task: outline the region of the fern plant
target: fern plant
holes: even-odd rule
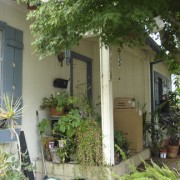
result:
[[[151,160],[151,163],[152,165],[149,164],[144,161],[145,169],[143,172],[140,172],[136,170],[134,170],[132,174],[128,175],[125,175],[118,178],[121,180],[179,180],[180,178],[180,176],[178,172],[173,170],[169,169],[169,167],[164,164],[162,167],[160,167],[157,165]]]

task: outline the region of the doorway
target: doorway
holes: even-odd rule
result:
[[[85,56],[72,51],[71,52],[70,69],[70,74],[71,84],[70,91],[71,95],[76,95],[77,97],[83,95],[87,95],[91,100],[92,98],[92,59]]]

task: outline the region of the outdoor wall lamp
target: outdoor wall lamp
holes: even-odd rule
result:
[[[60,52],[57,56],[58,61],[61,63],[61,68],[63,65],[63,60],[65,60],[67,65],[70,63],[71,54],[72,53],[68,50],[66,48],[64,52]]]
[[[71,51],[66,49],[65,49],[64,53],[65,55],[65,59],[67,66],[70,62],[71,54]]]

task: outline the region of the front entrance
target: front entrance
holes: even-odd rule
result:
[[[83,95],[85,95],[89,97],[90,98],[92,98],[92,61],[91,59],[87,57],[72,51],[71,54],[70,68],[71,70],[71,95],[75,95],[77,97]]]

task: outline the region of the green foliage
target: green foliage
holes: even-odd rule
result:
[[[167,63],[169,72],[172,74],[180,75],[180,63],[178,63],[177,60],[176,62],[174,57],[169,58],[169,56],[167,56],[166,63]]]
[[[115,145],[115,149],[116,148],[118,152],[119,150],[120,155],[121,155],[123,160],[126,160],[127,158],[126,154],[116,143]]]
[[[101,165],[103,164],[102,153],[102,134],[100,125],[101,124],[96,121],[97,119],[97,114],[94,110],[91,104],[91,101],[84,95],[78,98],[79,99],[69,97],[69,101],[71,105],[68,112],[62,116],[60,118],[58,122],[59,123],[54,124],[53,131],[67,141],[66,146],[62,148],[59,148],[58,153],[60,157],[64,161],[72,156],[74,156],[76,161],[82,165],[83,167],[86,166]]]
[[[21,117],[24,107],[20,106],[22,105],[22,98],[17,98],[15,102],[13,96],[14,95],[9,96],[5,94],[2,99],[3,100],[2,105],[0,108],[0,118],[7,119],[8,123],[8,127],[11,131],[12,135],[14,135],[16,137],[17,141],[17,149],[19,158],[19,162],[20,164],[17,171],[20,173],[21,173],[22,162],[21,158],[22,152],[21,154],[21,149],[19,136],[16,131],[15,129],[17,124],[16,121],[17,120]]]
[[[173,91],[175,92],[170,91],[168,94],[168,98],[171,108],[175,109],[176,110],[180,110],[180,93],[177,91]]]
[[[115,151],[116,152],[120,150],[121,149],[124,151],[126,156],[128,156],[129,150],[129,144],[127,139],[123,133],[124,132],[119,131],[115,131],[114,136]]]
[[[102,142],[102,135],[101,128],[97,122],[93,120],[84,120],[86,121],[82,121],[81,125],[77,130],[76,136],[77,142],[77,151],[76,155],[77,157],[77,161],[83,166],[99,166],[103,165],[103,161]]]
[[[167,102],[169,106],[169,111],[165,113],[161,112],[159,115],[159,125],[164,129],[167,131],[167,135],[169,136],[169,144],[172,145],[178,145],[179,143],[179,134],[180,116],[180,95],[178,91],[173,91],[175,92],[170,91],[168,94],[167,98]]]
[[[4,177],[6,174],[8,170],[9,164],[8,160],[9,156],[9,155],[2,151],[2,149],[0,149],[0,163],[1,161],[0,166],[0,178],[1,180],[3,176]]]
[[[45,97],[43,98],[42,103],[40,107],[42,109],[48,108],[48,109],[52,108],[56,108],[59,112],[60,111],[65,107],[68,105],[68,97],[69,97],[67,93],[63,92],[60,92],[55,95],[50,94],[52,95],[49,98]]]
[[[3,119],[7,119],[12,121],[13,122],[9,124],[15,123],[16,125],[16,120],[18,120],[20,118],[25,107],[21,107],[22,103],[22,98],[17,98],[17,99],[15,102],[14,99],[13,95],[10,96],[6,94],[5,93],[2,99],[3,100],[3,104],[0,108],[0,119],[3,118]]]
[[[10,180],[8,179],[15,180],[28,180],[28,178],[27,178],[22,174],[20,173],[16,170],[11,170],[7,172],[6,176],[3,177],[3,180]]]
[[[2,151],[2,149],[0,149],[0,179],[3,180],[23,180],[27,179],[23,174],[23,173],[18,171],[17,169],[20,165],[20,164],[19,160],[18,160],[10,154],[7,153]],[[28,164],[22,163],[23,169],[27,169],[32,171],[33,170],[33,166]]]
[[[68,147],[66,143],[66,139],[64,142],[65,142],[63,146],[63,147],[58,148],[57,150],[58,156],[59,156],[62,163],[66,163],[65,162],[68,156]]]
[[[115,144],[119,145],[121,147],[126,147],[124,148],[128,147],[129,144],[125,136],[122,131],[115,131],[114,136],[114,140]]]
[[[174,1],[154,0],[149,1],[147,0],[123,0],[119,1],[115,0],[108,1],[90,0],[73,0],[63,1],[51,0],[45,3],[43,1],[39,7],[38,5],[36,11],[31,11],[28,15],[28,19],[32,20],[31,27],[32,34],[36,37],[33,43],[35,47],[36,53],[43,57],[53,54],[57,54],[64,49],[72,49],[86,33],[97,35],[106,46],[115,45],[122,47],[125,45],[131,46],[144,44],[147,37],[152,31],[157,26],[153,18],[160,15],[166,25],[161,34],[163,49],[168,50],[171,54],[176,53],[179,42],[178,39],[180,35],[179,30],[179,11],[180,7],[178,0]],[[38,0],[29,0],[30,4],[37,4]],[[23,0],[18,0],[22,2]]]
[[[67,114],[61,117],[60,118],[58,122],[58,124],[56,124],[56,126],[54,130],[57,131],[59,127],[59,130],[60,132],[65,134],[70,138],[74,136],[78,127],[79,127],[81,123],[81,119],[80,114],[78,109],[71,109]]]
[[[161,168],[158,166],[152,161],[151,160],[152,166],[145,162],[144,163],[145,167],[145,171],[141,172],[137,171],[137,170],[132,173],[133,174],[123,176],[118,179],[125,180],[147,180],[145,179],[150,180],[178,180],[180,177],[174,170],[171,170],[165,165]]]
[[[48,119],[43,119],[38,125],[39,131],[40,129],[40,134],[43,135],[44,135],[45,131],[50,127],[50,120]]]

